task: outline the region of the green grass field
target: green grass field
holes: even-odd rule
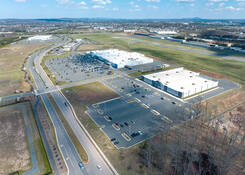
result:
[[[139,39],[144,41],[148,41],[156,43],[159,43],[168,46],[175,46],[187,49],[197,50],[202,51],[209,53],[220,54],[218,55],[229,56],[234,56],[242,58],[245,58],[245,54],[240,52],[236,52],[227,50],[214,50],[201,47],[188,45],[182,44],[180,42],[165,40],[158,39],[146,37],[144,36],[139,36],[133,35],[131,36],[137,39],[137,40]],[[129,38],[131,37],[127,36],[125,37],[129,37]]]
[[[112,37],[117,36],[120,34],[99,33],[95,33],[97,34],[92,34],[72,35],[73,38],[87,38],[96,42],[104,45],[107,47],[123,49],[131,51],[139,52],[155,58],[164,62],[175,64],[179,66],[183,66],[188,69],[190,69],[194,71],[198,71],[203,70],[218,73],[230,78],[231,79],[242,84],[245,84],[245,63],[241,62],[226,60],[218,57],[202,55],[194,53],[183,51],[155,46],[135,42],[131,41],[125,41],[118,39]]]
[[[27,37],[12,37],[8,38],[5,38],[1,40],[0,41],[0,48],[7,46],[7,45],[12,43],[15,42],[22,40],[27,39]]]

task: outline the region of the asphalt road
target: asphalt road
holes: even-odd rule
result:
[[[66,117],[69,124],[73,130],[78,139],[85,149],[89,158],[89,162],[85,167],[82,172],[77,165],[81,160],[65,129],[47,95],[44,93],[40,95],[48,112],[55,127],[56,132],[59,146],[62,153],[65,161],[69,170],[69,174],[88,174],[95,175],[99,174],[104,175],[117,174],[116,170],[112,166],[105,156],[86,131],[86,130],[79,125],[75,115],[72,110],[72,106],[68,107],[65,104],[65,102],[69,103],[63,95],[61,91],[55,91],[50,93],[54,98],[54,99],[64,116]],[[36,86],[38,90],[43,91],[55,88],[40,65],[42,58],[49,50],[39,52],[39,53],[32,57],[29,62],[28,67],[32,73]],[[97,168],[98,165],[101,166],[101,170]]]
[[[54,107],[47,95],[48,94],[40,94],[41,98],[50,117],[55,129],[58,145],[63,157],[69,172],[69,174],[76,175],[81,174],[85,175],[88,174],[85,169],[81,170],[78,165],[78,163],[82,161],[77,152],[76,149],[68,135]],[[28,68],[32,74],[37,89],[45,89],[46,87],[43,82],[39,75],[37,73],[35,69],[35,67],[33,67],[33,63],[35,59],[41,57],[48,51],[42,50],[32,56],[31,57],[28,63]]]

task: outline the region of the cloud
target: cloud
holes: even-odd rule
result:
[[[129,10],[131,12],[141,11],[140,7],[138,7],[140,6],[136,4],[132,1],[130,2],[129,3],[131,7]]]
[[[119,11],[119,8],[113,8],[112,11]]]
[[[220,7],[224,7],[225,5],[225,3],[223,2],[218,5]]]
[[[14,0],[17,2],[26,2],[28,0]]]
[[[162,0],[144,0],[147,2],[160,2]]]
[[[181,2],[185,3],[194,2],[196,0],[176,0],[177,2]]]
[[[213,6],[215,4],[213,2],[209,2],[204,5],[208,6]]]
[[[82,1],[78,3],[79,10],[80,9],[88,9],[87,4],[85,1]]]
[[[97,9],[103,9],[104,7],[105,6],[97,5],[93,5],[92,8]]]
[[[229,0],[227,0],[209,0],[209,2],[225,2]]]
[[[59,4],[66,4],[71,2],[68,0],[57,0],[55,1]]]
[[[154,9],[159,9],[159,7],[154,5],[150,5],[147,7]]]
[[[79,4],[79,5],[84,6],[88,5],[87,4],[85,1],[81,1]]]
[[[104,5],[110,4],[113,2],[110,0],[90,0],[94,3]]]
[[[228,10],[235,11],[239,11],[243,9],[239,8],[236,8],[232,6],[229,6],[225,8]]]

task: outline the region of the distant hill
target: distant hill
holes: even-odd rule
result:
[[[35,19],[0,19],[0,22],[4,22],[19,23],[17,22],[26,23],[45,22],[111,22],[115,21],[118,22],[169,22],[167,21],[172,22],[238,22],[245,23],[245,19],[204,19],[197,17],[193,17],[195,18],[190,18],[172,19],[125,19],[107,18],[53,18]]]

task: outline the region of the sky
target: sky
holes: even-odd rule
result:
[[[196,17],[210,19],[245,19],[245,0],[0,0],[0,19],[11,18],[31,19],[38,18],[93,18],[99,17],[108,18],[138,19],[162,19],[191,18]]]

